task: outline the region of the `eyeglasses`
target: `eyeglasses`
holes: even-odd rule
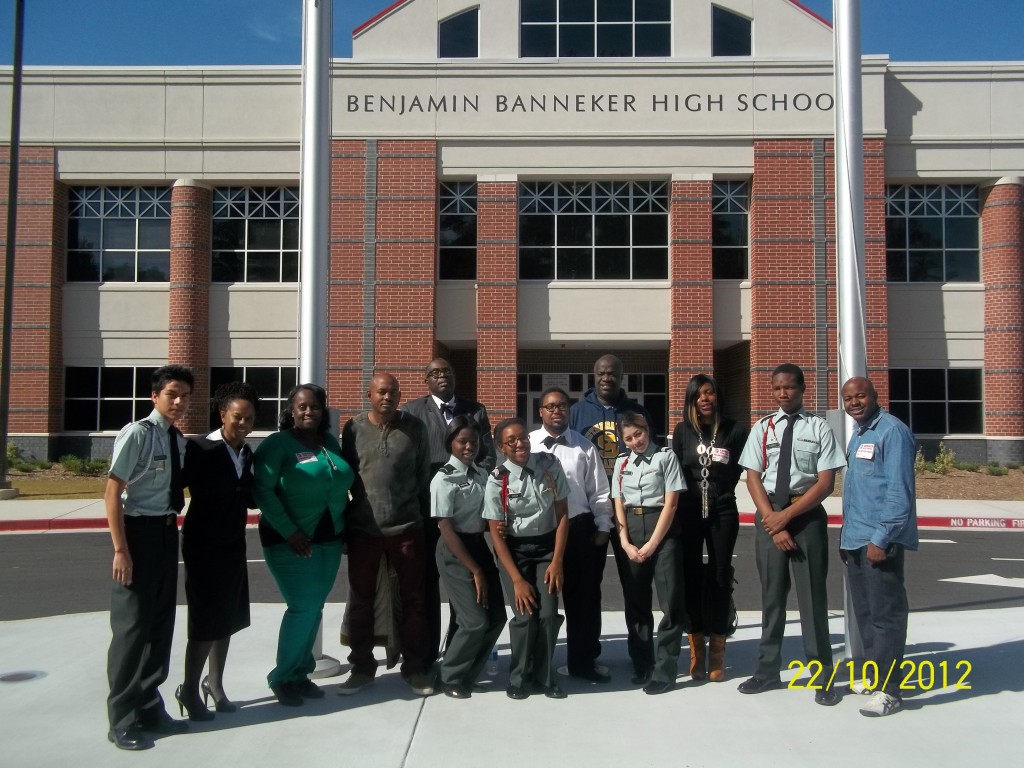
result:
[[[426,374],[426,378],[436,379],[442,376],[449,377],[453,374],[452,368],[438,368],[430,370]]]
[[[529,437],[524,435],[520,437],[514,437],[509,439],[504,442],[504,445],[510,448],[513,448],[520,444],[529,445],[530,442]]]
[[[565,402],[560,402],[558,403],[552,403],[546,404],[541,406],[542,409],[550,413],[558,411],[569,411],[569,404]]]

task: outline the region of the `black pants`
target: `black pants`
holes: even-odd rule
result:
[[[565,613],[567,640],[567,661],[570,674],[585,673],[591,671],[601,651],[600,640],[602,624],[601,607],[601,584],[605,565],[607,546],[594,546],[593,539],[596,529],[593,514],[580,514],[570,519],[564,562],[563,604]]]
[[[709,518],[704,518],[700,507],[679,510],[685,589],[685,604],[690,633],[728,634],[732,616],[733,569],[732,559],[739,528],[738,512],[734,503],[731,509],[709,511]],[[706,545],[708,560],[706,567],[702,561]]]
[[[900,670],[905,648],[908,620],[908,603],[904,583],[904,549],[897,545],[893,554],[877,565],[871,565],[867,560],[866,547],[846,551],[846,565],[849,578],[850,596],[863,642],[865,660],[877,663],[879,682],[889,679],[884,691],[900,699]]]
[[[440,576],[437,563],[434,555],[440,536],[437,520],[433,518],[424,520],[424,568],[423,587],[426,622],[425,664],[427,671],[438,658],[441,647],[441,621]],[[454,609],[452,610],[450,627],[448,633],[449,639],[457,628]]]
[[[110,692],[107,702],[110,729],[125,728],[137,721],[144,711],[164,707],[158,689],[168,676],[175,616],[179,541],[177,525],[172,517],[125,517],[125,534],[128,550],[132,560],[132,583],[128,586],[112,583],[110,621],[112,637],[108,652],[107,671]]]

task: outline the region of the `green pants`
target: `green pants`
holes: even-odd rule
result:
[[[341,562],[341,541],[322,544],[310,544],[311,558],[298,557],[287,543],[264,547],[266,563],[278,586],[287,606],[281,622],[275,668],[268,675],[269,685],[304,680],[316,668],[312,650],[321,621],[324,604],[334,584]]]

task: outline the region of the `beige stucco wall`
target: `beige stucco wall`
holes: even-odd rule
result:
[[[294,284],[213,284],[210,288],[210,320],[209,353],[211,366],[241,365],[296,365],[298,358],[298,286]]]
[[[169,313],[169,291],[167,283],[107,283],[98,285],[94,283],[67,283],[63,289],[63,363],[67,366],[161,365],[166,363],[168,354],[167,330]]]
[[[715,349],[722,349],[743,341],[749,341],[751,332],[751,283],[746,280],[715,280],[713,284],[713,336]]]
[[[889,366],[894,367],[982,367],[984,362],[984,286],[976,283],[891,283],[888,289]]]
[[[563,281],[555,282],[521,282],[518,287],[518,340],[521,345],[542,346],[551,342],[574,342],[603,341],[609,343],[668,341],[671,335],[670,322],[670,288],[667,283],[623,283],[616,285],[605,283]]]
[[[476,285],[474,281],[438,281],[435,295],[435,317],[437,339],[450,346],[458,347],[475,346],[477,317],[476,310]]]

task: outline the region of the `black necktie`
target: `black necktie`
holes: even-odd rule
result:
[[[168,430],[168,435],[170,447],[171,478],[170,501],[171,508],[176,512],[181,512],[185,505],[184,494],[184,487],[178,442],[178,430],[172,425]]]
[[[454,407],[450,404],[446,403],[441,405],[440,409],[442,417],[448,422],[453,419],[454,415]]]
[[[555,437],[550,436],[546,437],[542,440],[543,445],[548,449],[552,449],[555,444],[560,445],[567,446],[567,441],[564,435],[559,435]]]
[[[797,413],[787,417],[787,424],[781,442],[776,478],[774,495],[776,503],[781,509],[789,505],[789,500],[791,492],[791,469],[793,434],[793,426],[800,417]]]

